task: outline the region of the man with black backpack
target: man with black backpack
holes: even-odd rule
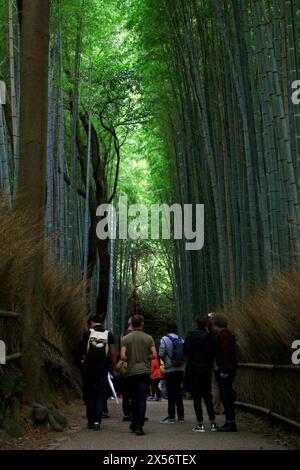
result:
[[[178,422],[184,422],[184,408],[182,396],[182,385],[184,376],[185,362],[185,357],[183,351],[184,340],[177,334],[177,326],[174,322],[166,324],[167,335],[161,339],[159,351],[159,357],[165,362],[165,376],[168,398],[168,416],[160,421],[161,424],[172,424],[176,423],[176,408],[177,410]]]
[[[102,323],[102,319],[99,315],[90,316],[90,329],[84,333],[83,338],[86,353],[84,357],[85,369],[85,400],[87,412],[88,426],[89,429],[100,430],[101,421],[107,396],[108,382],[108,373],[115,369],[116,361],[116,357],[114,339],[112,333],[105,329]]]

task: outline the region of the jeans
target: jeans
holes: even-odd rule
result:
[[[235,371],[230,370],[226,372],[227,377],[222,377],[218,371],[217,376],[217,380],[219,385],[220,391],[220,397],[224,407],[226,420],[228,422],[235,422],[235,407],[234,403],[235,399],[235,393],[232,388],[233,382],[235,375]]]
[[[85,386],[85,398],[88,422],[90,426],[96,422],[101,423],[103,412],[107,398],[107,386],[108,388],[107,372],[96,367],[92,367],[86,369]]]
[[[168,397],[168,417],[171,419],[175,419],[176,413],[176,407],[177,411],[178,419],[184,419],[184,408],[182,396],[182,385],[183,381],[184,373],[183,371],[175,371],[171,372],[165,373],[165,377]]]
[[[128,380],[126,377],[121,377],[120,384],[120,388],[122,396],[122,405],[123,413],[124,417],[129,417],[132,415],[131,408],[131,400],[129,387]]]
[[[146,412],[147,396],[149,389],[149,382],[150,378],[149,374],[141,374],[127,377],[128,384],[129,388],[129,392],[131,400],[132,422],[133,428],[139,428],[144,426],[145,414]]]
[[[203,397],[205,403],[208,415],[211,422],[215,422],[215,416],[212,398],[211,387],[211,372],[209,372],[194,378],[194,383],[192,387],[192,395],[194,403],[194,407],[198,423],[203,423],[203,415],[202,406],[201,402]]]

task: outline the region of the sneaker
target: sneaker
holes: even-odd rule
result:
[[[182,424],[183,423],[185,422],[184,418],[178,418],[178,423]]]
[[[203,424],[199,425],[201,424],[197,425],[197,426],[191,430],[194,432],[203,432],[201,433],[205,432],[205,429]]]
[[[138,427],[137,429],[136,427],[135,434],[138,436],[144,436],[145,434],[145,433],[142,427]]]
[[[100,423],[99,422],[95,422],[93,426],[93,430],[95,431],[99,431],[100,429]]]
[[[237,432],[237,428],[236,423],[232,422],[234,423],[226,423],[222,426],[218,428],[218,431],[221,432]]]
[[[176,420],[175,418],[171,418],[167,417],[163,419],[160,422],[160,424],[176,424]]]
[[[94,423],[88,423],[87,425],[87,429],[94,429]]]
[[[218,428],[216,424],[215,423],[211,423],[210,428],[211,432],[215,432],[218,431]]]

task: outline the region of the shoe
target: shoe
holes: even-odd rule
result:
[[[163,419],[160,422],[160,424],[176,424],[176,420],[175,418],[171,418],[167,417]]]
[[[94,429],[94,423],[88,423],[87,425],[87,429]]]
[[[137,429],[136,427],[135,434],[138,436],[144,436],[145,434],[145,432],[144,432],[142,427],[138,427]]]
[[[218,428],[216,424],[215,423],[211,423],[210,428],[211,432],[215,432],[218,431]]]
[[[149,396],[147,397],[147,401],[155,401],[156,400],[155,397]]]
[[[178,418],[178,423],[182,424],[183,423],[185,422],[184,418]]]
[[[110,415],[107,413],[103,413],[102,418],[106,419],[110,418]]]
[[[95,431],[99,431],[100,429],[100,423],[99,422],[95,422],[92,429]]]
[[[124,416],[123,418],[123,422],[131,422],[132,421],[132,417],[130,416]]]
[[[218,431],[221,432],[237,432],[237,428],[236,423],[225,423],[224,425],[218,428]]]
[[[150,418],[146,417],[144,419],[145,422],[149,421],[149,419]]]
[[[134,423],[130,424],[129,429],[130,427],[130,429],[134,434],[136,431],[136,427],[132,424]]]
[[[192,430],[193,432],[197,432],[201,433],[200,432],[204,433],[205,432],[205,428],[203,424],[199,424],[194,428]]]

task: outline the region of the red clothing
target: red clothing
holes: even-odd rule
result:
[[[225,328],[219,334],[217,340],[216,361],[218,368],[231,369],[235,369],[237,365],[236,354],[236,340],[234,336],[229,329]]]
[[[152,380],[157,379],[163,379],[163,375],[160,369],[160,363],[159,359],[152,359],[151,362],[151,378]]]

